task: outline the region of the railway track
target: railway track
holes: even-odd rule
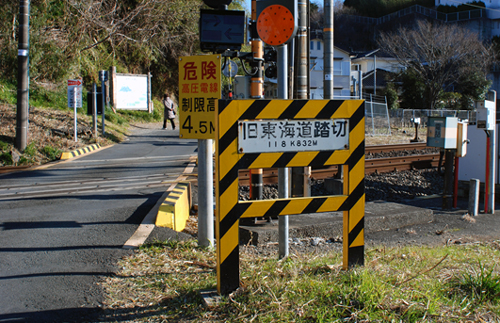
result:
[[[439,153],[433,153],[431,154],[411,155],[394,157],[376,158],[365,159],[365,174],[407,170],[437,167],[439,162]],[[387,153],[399,151],[408,151],[423,150],[427,148],[426,143],[413,143],[409,144],[397,144],[369,146],[365,147],[365,155],[383,153]],[[332,166],[322,169],[313,169],[312,176],[315,179],[322,179],[331,177],[337,173],[337,166]],[[273,184],[277,183],[277,179],[278,169],[263,169],[263,180],[264,184]],[[241,185],[249,185],[249,174],[248,170],[239,170],[239,180]],[[5,171],[23,170],[27,168],[25,165],[20,167],[5,167]],[[2,187],[0,187],[0,199],[5,198],[4,193]],[[154,183],[150,184],[161,186],[165,184]],[[18,191],[17,197],[24,195]],[[3,168],[0,169],[1,174]]]
[[[379,158],[371,158],[365,160],[365,174],[378,173],[416,169],[422,169],[426,168],[437,167],[439,162],[439,153],[432,153],[430,154],[413,155]],[[365,149],[365,154],[387,153],[397,151],[405,151],[422,150],[427,148],[426,143],[416,143],[412,144],[403,144],[387,145],[367,146]],[[326,168],[312,170],[312,177],[315,179],[322,179],[334,176],[337,172],[338,166],[331,166]],[[263,184],[277,184],[277,179],[278,169],[263,169]],[[249,174],[248,170],[239,170],[239,180],[241,185],[249,185]]]

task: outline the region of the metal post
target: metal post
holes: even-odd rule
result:
[[[94,137],[97,138],[97,87],[96,83],[93,83],[93,111],[92,109],[93,117],[93,127]]]
[[[389,131],[388,135],[391,135],[391,130],[390,121],[389,110],[390,109],[386,109],[387,115],[388,127]],[[387,108],[387,99],[388,98],[384,97],[385,98],[385,102],[386,108]]]
[[[445,149],[445,174],[444,185],[443,202],[443,206],[442,204],[443,209],[451,209],[452,204],[453,186],[453,169],[454,155],[454,151],[450,149]]]
[[[374,55],[374,93],[372,94],[376,95],[376,88],[377,84],[376,81],[377,83],[376,74],[377,73],[376,66],[376,55]]]
[[[153,112],[151,96],[151,79],[152,75],[149,71],[148,74],[148,83],[147,85],[148,87],[147,104],[148,108],[148,112],[151,113]]]
[[[479,199],[480,187],[480,183],[479,179],[470,179],[469,196],[468,209],[469,215],[473,216],[477,216],[479,213]]]
[[[289,252],[289,215],[279,216],[279,258],[281,259],[289,256]],[[278,168],[278,184],[279,198],[289,198],[289,168]]]
[[[457,208],[458,192],[458,185],[459,167],[459,157],[455,156],[455,160],[454,177],[453,196],[453,208]]]
[[[198,139],[198,154],[199,168],[198,183],[199,187],[198,192],[198,245],[205,247],[214,247],[214,226],[213,193],[213,168],[212,145],[212,139]]]
[[[489,175],[487,179],[488,181],[488,205],[485,205],[485,213],[491,214],[495,213],[495,173],[495,166],[496,162],[495,153],[496,141],[495,130],[491,130],[489,140],[489,163],[487,166],[489,169]]]
[[[362,99],[363,98],[362,95],[363,86],[362,85],[363,81],[361,68],[358,72],[358,81],[359,79],[358,83],[359,91],[358,90],[359,94],[359,99]]]
[[[101,81],[101,86],[102,104],[102,134],[104,137],[105,133],[105,86],[103,78]]]
[[[29,114],[29,24],[30,0],[20,0],[19,27],[18,58],[18,70],[17,103],[16,138],[15,146],[20,151],[24,151],[27,145],[28,124]]]
[[[75,142],[78,142],[77,135],[77,87],[73,87],[73,93],[74,111],[74,138]]]
[[[374,120],[373,103],[373,98],[371,93],[370,96],[370,106],[371,116],[372,130],[372,134],[375,135],[375,129]]]
[[[278,86],[278,98],[283,99],[288,99],[288,88],[287,75],[288,65],[287,44],[277,48]],[[288,215],[279,216],[279,258],[281,259],[287,257],[289,248],[288,240],[289,222]],[[280,168],[278,177],[279,181],[279,194],[280,198],[287,198],[289,185],[288,174],[288,168]]]
[[[489,146],[490,152],[489,168],[490,168],[489,200],[489,205],[488,207],[489,213],[494,214],[495,212],[495,189],[496,167],[496,162],[497,158],[496,153],[496,145],[497,135],[496,137],[497,126],[495,122],[493,130],[489,131],[491,135]],[[488,93],[488,99],[494,102],[494,109],[493,113],[496,117],[496,91],[490,90]]]

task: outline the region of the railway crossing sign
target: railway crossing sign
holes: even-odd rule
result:
[[[345,269],[354,265],[362,265],[364,261],[364,173],[365,159],[364,100],[220,100],[217,107],[216,166],[216,235],[218,292],[226,295],[239,287],[239,218],[265,217],[343,211],[344,226],[343,233],[343,265]],[[329,165],[343,165],[344,184],[343,195],[267,200],[239,201],[238,173],[239,169],[316,166],[327,166]],[[264,146],[272,142],[275,138],[278,146],[283,142],[288,147],[293,141],[294,149],[277,148],[270,150]],[[261,145],[251,146],[248,142],[251,136],[261,139]],[[335,143],[330,146],[326,143],[320,142],[321,134]],[[299,137],[299,131],[301,136],[308,136],[308,139]]]
[[[221,55],[203,55],[201,56],[188,56],[179,58],[179,108],[180,138],[189,139],[215,139],[215,113],[216,100],[221,98]]]

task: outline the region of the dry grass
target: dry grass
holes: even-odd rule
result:
[[[165,244],[158,243],[144,247],[120,263],[121,271],[115,276],[102,283],[107,295],[102,321],[136,322],[414,322],[498,322],[500,318],[500,271],[496,260],[500,255],[497,242],[482,244],[467,244],[439,247],[371,248],[365,252],[365,266],[347,271],[341,269],[341,255],[335,252],[315,255],[293,254],[286,260],[240,251],[240,289],[229,295],[221,297],[216,303],[206,307],[199,294],[202,290],[217,288],[215,255],[213,251],[197,247],[195,242],[170,242]]]
[[[72,110],[64,110],[45,108],[37,108],[31,107],[29,117],[29,126],[26,151],[22,154],[14,148],[16,133],[16,107],[11,105],[0,104],[0,155],[5,157],[14,156],[20,156],[19,161],[13,160],[13,164],[24,165],[38,165],[46,163],[60,156],[63,151],[71,151],[91,144],[98,143],[104,146],[122,140],[126,133],[126,129],[106,122],[106,135],[104,138],[101,134],[95,139],[92,132],[92,121],[90,116],[79,113],[77,117],[78,143],[74,139],[74,114]],[[4,158],[0,158],[0,166],[11,165],[8,160]],[[52,156],[47,152],[53,152]],[[100,120],[99,123],[99,132],[100,130]]]
[[[385,135],[371,136],[367,134],[365,138],[366,145],[398,144],[408,143],[415,138],[415,128],[397,128],[393,127],[391,130],[391,135]],[[426,142],[427,138],[427,134],[426,129],[418,129],[418,137],[420,142]]]

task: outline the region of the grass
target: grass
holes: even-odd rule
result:
[[[457,245],[441,247],[370,248],[365,253],[365,266],[351,269],[347,271],[342,270],[342,255],[335,252],[314,256],[298,254],[282,261],[240,251],[240,289],[227,296],[222,296],[218,304],[211,307],[204,305],[199,291],[217,288],[215,252],[196,246],[195,241],[182,243],[178,242],[156,243],[145,246],[118,265],[122,269],[116,276],[108,279],[104,284],[107,295],[105,316],[110,320],[135,322],[166,321],[195,322],[461,322],[500,321],[500,269],[497,264],[500,254],[499,241],[483,244]]]

